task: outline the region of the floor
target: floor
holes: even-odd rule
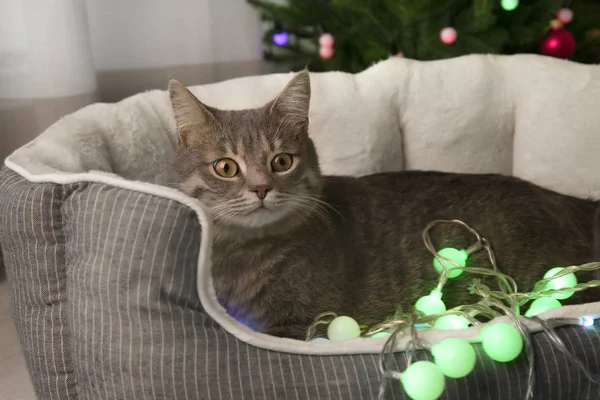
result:
[[[5,278],[0,278],[0,400],[35,400],[36,398],[26,366],[17,334],[12,320],[8,292],[8,283]]]

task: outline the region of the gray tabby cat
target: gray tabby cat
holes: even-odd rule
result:
[[[432,267],[432,257],[423,245],[421,235],[426,225],[435,219],[460,219],[471,225],[492,243],[501,271],[515,278],[521,290],[527,290],[551,268],[600,260],[600,217],[598,203],[559,194],[515,178],[490,174],[482,175],[416,171],[378,174],[359,178],[322,176],[314,145],[308,135],[310,91],[309,74],[305,71],[297,74],[276,98],[261,108],[236,111],[224,111],[204,105],[179,82],[171,80],[169,88],[179,139],[176,168],[181,178],[181,190],[201,200],[211,210],[215,223],[215,241],[213,247],[213,277],[218,300],[235,319],[262,332],[279,336],[303,338],[314,317],[325,310],[351,316],[361,324],[375,324],[393,314],[400,305],[407,312],[418,297],[428,294],[436,285],[439,276]],[[468,248],[475,240],[463,227],[444,225],[432,230],[435,247]],[[444,300],[449,307],[474,301],[468,293],[469,274],[463,274],[445,287]],[[574,295],[568,302],[600,300],[599,291],[595,289]],[[468,265],[490,267],[483,250],[470,256]],[[579,273],[579,281],[591,280],[593,273]]]

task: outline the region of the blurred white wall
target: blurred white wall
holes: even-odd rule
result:
[[[107,101],[115,101],[135,93],[154,88],[165,89],[169,78],[175,77],[187,85],[213,82],[240,76],[259,74],[263,72],[261,23],[259,13],[243,0],[86,0],[91,44],[101,99]]]
[[[96,83],[87,31],[87,18],[84,4],[76,0],[57,0],[47,1],[25,0],[0,0],[0,91],[0,99],[13,98],[22,99],[63,97],[92,92],[96,89]]]
[[[183,65],[256,60],[262,59],[260,21],[258,13],[243,0],[86,0],[89,22],[91,42],[96,68],[100,70],[139,69]]]
[[[127,96],[150,89],[166,89],[169,78],[174,77],[189,85],[212,82],[245,75],[264,73],[261,45],[262,34],[259,14],[243,0],[0,0],[0,161],[17,147],[31,140],[62,116],[95,101],[117,101]]]

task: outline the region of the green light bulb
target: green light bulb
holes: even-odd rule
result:
[[[431,352],[435,359],[435,363],[445,376],[452,378],[461,378],[469,374],[474,368],[476,360],[476,354],[472,345],[464,339],[456,338],[448,338],[439,343],[432,345]]]
[[[514,360],[521,353],[523,346],[523,340],[518,330],[512,325],[505,323],[495,323],[495,324],[484,326],[481,331],[482,345],[483,349],[489,357],[496,361],[503,362],[508,362]]]
[[[544,286],[544,290],[557,290],[565,288],[571,288],[577,286],[577,277],[572,273],[568,274],[552,280]],[[564,269],[563,267],[556,267],[551,269],[544,275],[543,279],[549,278],[554,276]],[[556,294],[550,295],[556,299],[565,299],[571,297],[575,292],[566,292],[568,293]]]
[[[444,390],[445,382],[444,374],[440,370],[434,363],[427,361],[418,361],[411,364],[401,375],[400,379],[406,393],[412,400],[434,400],[439,398],[442,394]]]
[[[470,323],[470,321],[462,315],[451,314],[442,316],[435,321],[434,325],[434,329],[455,330],[462,329],[467,329]]]
[[[426,315],[431,315],[438,314],[442,313],[446,311],[446,307],[444,303],[441,299],[442,295],[441,291],[435,289],[431,291],[429,295],[419,298],[415,304],[415,308],[419,311]]]
[[[327,332],[328,338],[332,341],[340,341],[352,339],[360,337],[360,329],[359,325],[355,320],[350,317],[346,316],[339,316],[332,320],[328,327]]]
[[[501,3],[502,8],[507,11],[511,11],[516,9],[517,8],[519,4],[519,0],[502,0]]]
[[[377,338],[386,337],[392,335],[388,332],[379,332],[372,335],[372,338]]]
[[[562,305],[559,301],[552,297],[542,297],[533,301],[527,311],[524,315],[529,318],[534,316],[545,312],[551,309],[558,308],[562,306]]]
[[[446,258],[456,263],[461,267],[465,267],[468,254],[465,250],[460,250],[453,248],[443,248],[437,252],[439,256]],[[454,265],[446,261],[446,262],[441,263],[434,257],[433,261],[433,265],[436,271],[441,274],[445,267],[450,270],[448,273],[448,277],[451,279],[457,277],[463,273],[463,268],[458,268]]]

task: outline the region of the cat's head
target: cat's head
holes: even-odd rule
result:
[[[321,178],[316,151],[308,135],[308,117],[310,98],[310,79],[307,70],[295,75],[279,95],[261,108],[233,111],[216,109],[204,104],[179,82],[172,80],[168,87],[177,127],[178,139],[178,149],[175,167],[181,178],[181,189],[189,195],[200,199],[211,211],[215,222],[220,225],[249,228],[262,228],[302,218],[319,208],[319,197],[321,190]]]

